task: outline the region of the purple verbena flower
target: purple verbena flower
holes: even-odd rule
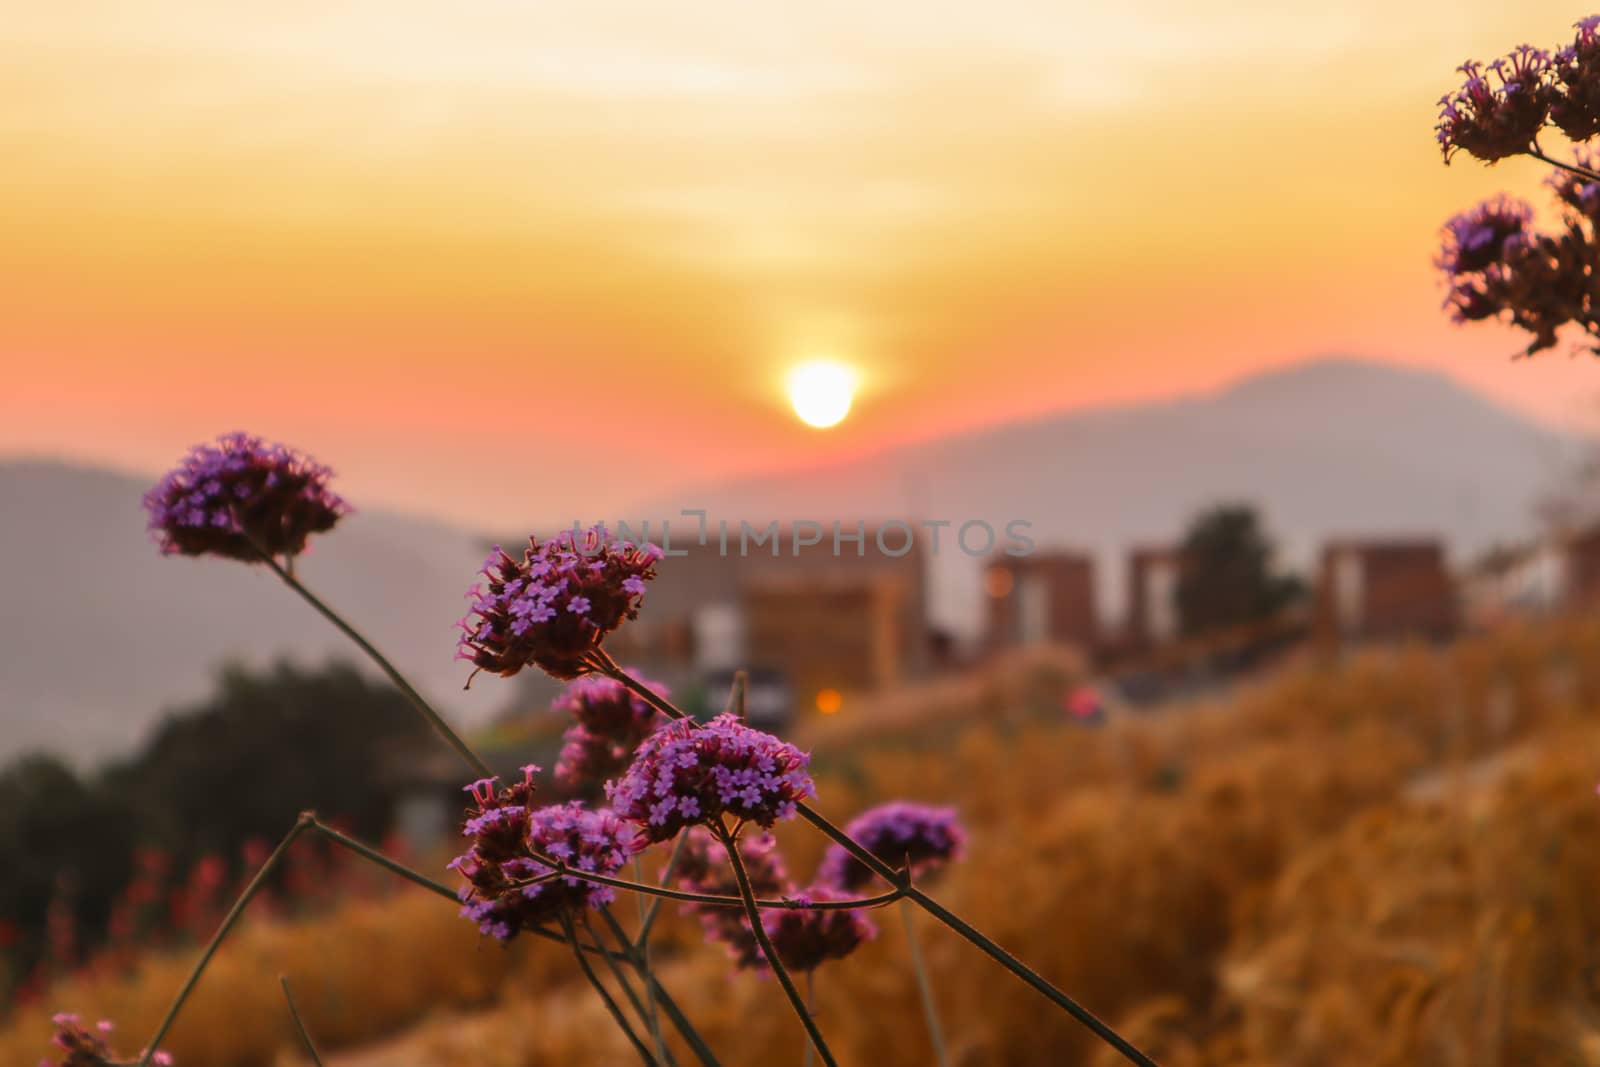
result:
[[[829,909],[796,908],[792,909],[768,909],[762,915],[764,928],[781,962],[791,971],[810,972],[829,960],[843,959],[864,943],[876,937],[878,929],[861,908]],[[814,903],[849,899],[829,886],[814,886],[806,892],[807,902]]]
[[[199,444],[142,499],[149,516],[148,526],[164,554],[209,555],[260,563],[263,555],[294,557],[305,550],[309,536],[329,530],[352,508],[327,487],[333,472],[298,451],[241,432],[221,436],[215,444]]]
[[[551,705],[554,711],[570,714],[575,721],[564,735],[562,749],[555,768],[555,778],[570,788],[599,785],[625,771],[641,741],[667,721],[656,709],[611,677],[592,675],[573,680]],[[634,677],[659,696],[666,697],[670,691],[663,685],[644,679],[635,672]]]
[[[40,1067],[116,1067],[126,1061],[111,1050],[107,1040],[114,1027],[109,1021],[101,1020],[92,1031],[83,1026],[79,1016],[73,1013],[59,1013],[51,1018],[56,1030],[51,1042],[65,1055],[57,1061],[41,1060]],[[170,1054],[161,1049],[152,1054],[150,1061],[156,1067],[171,1067],[174,1061]]]
[[[532,768],[524,769],[524,780],[509,789],[486,791],[472,787],[475,804],[462,830],[473,844],[448,866],[467,880],[459,892],[462,916],[477,922],[481,932],[506,943],[522,930],[589,908],[599,908],[615,899],[614,888],[564,873],[534,855],[546,856],[569,870],[614,877],[632,853],[633,831],[608,810],[591,810],[576,802],[533,808]]]
[[[1503,259],[1506,241],[1524,236],[1533,216],[1533,209],[1527,202],[1500,195],[1453,217],[1445,224],[1443,247],[1436,264],[1450,276],[1480,271]]]
[[[873,808],[854,819],[846,827],[847,834],[888,865],[898,870],[909,865],[913,878],[926,877],[964,854],[966,835],[954,809],[896,800]],[[835,843],[826,852],[818,873],[818,882],[844,890],[856,891],[869,884],[873,877],[871,870]]]
[[[1528,150],[1549,115],[1554,93],[1545,79],[1551,57],[1545,52],[1525,44],[1486,68],[1471,60],[1458,68],[1467,78],[1459,90],[1440,99],[1441,110],[1436,134],[1447,163],[1458,150],[1490,163]]]
[[[740,889],[725,848],[705,826],[695,826],[687,831],[687,839],[678,861],[676,878],[680,888],[690,892],[727,897],[739,897]],[[743,907],[690,902],[683,905],[684,913],[698,918],[708,941],[722,944],[736,967],[750,968],[762,965],[762,953]],[[740,854],[755,896],[763,899],[785,896],[790,887],[789,878],[772,834],[762,833],[742,838],[739,843]]]
[[[657,842],[670,839],[686,826],[711,822],[727,815],[768,828],[778,819],[792,817],[797,801],[816,796],[808,768],[810,758],[792,745],[749,726],[735,716],[724,713],[702,726],[686,720],[671,722],[642,742],[630,766],[620,779],[607,785],[607,793],[618,814],[639,824],[644,841]]]
[[[1592,292],[1600,248],[1595,239],[1595,191],[1588,182],[1553,182],[1567,210],[1563,229],[1548,234],[1529,227],[1531,211],[1526,205],[1500,196],[1456,217],[1446,224],[1442,250],[1437,260],[1447,287],[1445,304],[1456,322],[1467,322],[1503,318],[1532,335],[1527,355],[1556,346],[1561,329],[1571,323],[1600,338],[1600,312]]]
[[[476,668],[509,677],[534,664],[558,679],[571,680],[596,670],[594,655],[604,638],[625,620],[635,619],[642,599],[643,583],[654,578],[660,549],[611,540],[603,526],[595,526],[576,538],[570,530],[543,542],[531,537],[519,560],[496,546],[481,571],[487,581],[470,589],[471,610],[459,624],[458,657],[472,662]]]
[[[1550,120],[1571,140],[1581,142],[1600,134],[1600,15],[1592,15],[1575,24],[1576,34],[1573,42],[1556,53],[1550,67],[1552,97],[1549,113]]]

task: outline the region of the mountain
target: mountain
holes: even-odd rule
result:
[[[1198,508],[1225,498],[1257,502],[1291,563],[1307,563],[1321,540],[1334,535],[1436,533],[1446,537],[1457,559],[1531,531],[1533,504],[1559,477],[1582,443],[1538,427],[1438,375],[1350,359],[1321,360],[1250,378],[1217,393],[1158,404],[1055,416],[899,448],[835,467],[788,472],[683,492],[619,518],[660,520],[686,507],[707,508],[711,521],[832,520],[950,520],[930,577],[930,606],[938,622],[970,634],[980,608],[979,562],[950,544],[951,531],[967,520],[1030,522],[1036,545],[1087,547],[1100,561],[1100,593],[1109,614],[1119,600],[1122,554],[1132,542],[1171,542]],[[6,606],[0,627],[0,760],[32,747],[49,747],[88,764],[135,746],[165,709],[206,696],[219,665],[228,658],[260,664],[285,653],[309,661],[356,655],[344,640],[261,567],[158,555],[146,536],[139,500],[149,480],[57,463],[0,462],[0,586]],[[301,560],[301,576],[391,656],[445,712],[471,724],[501,709],[510,690],[485,685],[463,694],[464,668],[451,657],[465,589],[483,558],[482,539],[463,529],[373,511],[353,515]]]
[[[832,520],[932,519],[952,522],[932,568],[929,608],[942,624],[970,634],[981,600],[977,562],[948,543],[949,532],[968,520],[984,520],[1000,532],[1013,518],[1028,521],[1038,548],[1075,547],[1096,555],[1101,608],[1112,617],[1120,610],[1124,551],[1133,543],[1171,543],[1196,511],[1216,501],[1243,500],[1259,504],[1288,564],[1307,566],[1324,538],[1343,535],[1436,534],[1444,537],[1458,560],[1499,542],[1529,535],[1537,498],[1555,486],[1582,447],[1581,441],[1542,428],[1436,373],[1347,358],[1327,358],[1253,376],[1221,391],[1159,404],[1064,414],[911,445],[836,467],[782,473],[679,493],[641,509],[638,516],[673,516],[684,507],[705,508],[711,521]]]
[[[314,663],[333,657],[358,661],[358,651],[263,567],[215,560],[160,556],[147,533],[140,499],[153,480],[47,462],[0,462],[0,499],[7,502],[0,528],[0,583],[6,605],[0,623],[0,760],[27,749],[50,748],[85,766],[135,747],[165,709],[206,697],[224,661],[263,665],[283,654]],[[358,512],[319,540],[299,562],[300,577],[385,651],[442,710],[460,717],[487,716],[493,693],[462,694],[463,665],[453,661],[456,619],[464,612],[463,594],[484,554],[480,539],[457,529],[387,514]]]

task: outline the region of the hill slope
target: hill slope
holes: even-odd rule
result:
[[[682,507],[707,507],[713,520],[866,519],[1029,520],[1037,544],[1086,546],[1101,557],[1100,594],[1110,612],[1120,596],[1121,552],[1133,541],[1170,541],[1199,507],[1223,498],[1257,500],[1292,561],[1307,561],[1320,538],[1339,534],[1439,532],[1461,556],[1528,531],[1536,495],[1552,484],[1578,443],[1524,421],[1440,376],[1352,360],[1323,360],[1255,377],[1213,395],[1109,411],[1068,414],[900,448],[836,467],[789,472],[681,493],[621,518],[672,516]],[[204,696],[222,659],[354,657],[340,637],[259,567],[159,557],[147,539],[138,502],[146,480],[52,463],[0,462],[0,587],[7,603],[0,624],[0,760],[30,747],[50,747],[89,762],[134,745],[166,706]],[[508,696],[492,687],[461,694],[462,668],[451,657],[463,591],[482,558],[480,538],[464,530],[375,512],[357,514],[302,561],[304,578],[369,634],[445,708],[481,722]],[[979,616],[978,562],[953,548],[945,546],[933,563],[931,609],[940,623],[971,633]]]

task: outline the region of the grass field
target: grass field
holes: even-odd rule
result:
[[[1186,706],[1092,730],[1040,719],[1033,667],[946,702],[933,727],[896,715],[894,727],[832,723],[814,733],[822,810],[842,818],[879,799],[902,797],[958,805],[972,833],[970,856],[932,888],[945,901],[1172,1067],[1224,1065],[1600,1064],[1600,799],[1600,622],[1574,621],[1471,639],[1446,650],[1381,649],[1334,664],[1297,665],[1220,703]],[[335,1062],[487,1067],[626,1063],[631,1055],[559,946],[529,941],[506,951],[480,940],[447,902],[408,890],[304,923],[254,921],[225,949],[166,1044],[182,1067],[236,1067],[296,1062],[276,975],[290,976],[307,1021]],[[926,919],[919,926],[958,1063],[1022,1065],[1113,1062],[1077,1026]],[[771,979],[730,973],[718,949],[698,945],[698,927],[669,910],[657,957],[661,975],[727,1065],[800,1062],[801,1032]],[[897,910],[878,914],[883,936],[850,959],[817,972],[820,1021],[842,1063],[897,1067],[930,1064]],[[192,958],[147,959],[132,978],[68,984],[0,1030],[0,1063],[34,1063],[44,1050],[54,1009],[115,1018],[134,1046],[155,1024]],[[808,875],[821,849],[800,826],[781,833],[792,870]],[[407,1030],[383,1061],[381,1039]]]

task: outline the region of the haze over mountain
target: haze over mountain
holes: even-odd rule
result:
[[[1556,482],[1580,443],[1530,423],[1440,376],[1355,360],[1322,360],[1246,380],[1220,393],[1161,404],[1065,415],[914,445],[829,468],[795,471],[674,494],[612,521],[676,516],[680,508],[706,508],[712,522],[787,520],[950,520],[933,565],[931,607],[937,622],[970,634],[979,615],[978,562],[955,547],[950,533],[965,520],[1028,521],[1039,549],[1068,544],[1096,551],[1108,615],[1120,591],[1120,554],[1131,542],[1170,542],[1197,508],[1224,498],[1256,501],[1291,562],[1305,563],[1324,536],[1441,533],[1457,559],[1532,531],[1534,500]],[[129,748],[172,706],[205,696],[223,660],[356,658],[341,637],[260,567],[158,556],[148,539],[138,501],[150,480],[45,461],[0,462],[0,585],[6,605],[0,623],[0,760],[30,748],[53,748],[87,764]],[[462,694],[463,666],[453,660],[454,629],[485,540],[467,529],[364,511],[321,540],[301,564],[302,577],[371,636],[448,712],[474,723],[501,709],[510,691],[486,685]]]
[[[953,531],[968,520],[984,520],[999,532],[1013,519],[1028,520],[1037,548],[1072,547],[1092,551],[1099,561],[1098,586],[1103,611],[1114,617],[1121,608],[1122,554],[1131,543],[1171,543],[1194,512],[1216,501],[1241,500],[1259,504],[1288,564],[1308,566],[1322,540],[1330,536],[1443,534],[1457,560],[1532,532],[1536,500],[1559,483],[1581,449],[1580,440],[1544,428],[1435,373],[1350,358],[1324,358],[1247,378],[1220,392],[1163,403],[1061,415],[913,445],[835,467],[794,471],[677,493],[640,510],[639,516],[675,516],[681,508],[704,508],[711,523],[779,519],[844,520],[848,531],[857,519],[948,520],[933,572],[930,608],[939,621],[960,631],[970,627],[980,596],[978,567],[950,542]]]

